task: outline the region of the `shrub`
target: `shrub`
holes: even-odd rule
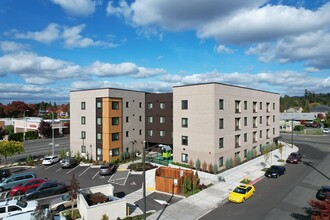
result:
[[[305,129],[305,126],[301,125],[297,125],[294,127],[294,131],[301,131]]]
[[[207,164],[204,160],[202,164],[202,169],[203,171],[207,171]]]
[[[226,169],[229,169],[233,167],[233,159],[231,158],[227,158],[226,163],[225,161],[225,165]]]
[[[214,172],[213,168],[213,164],[211,163],[209,163],[208,168],[208,172],[213,173]]]
[[[246,158],[247,156],[247,160],[251,160],[253,157],[253,150],[248,150],[247,153]]]
[[[235,165],[239,165],[242,161],[239,155],[238,154],[235,158]]]
[[[201,166],[201,163],[199,159],[197,159],[195,166],[197,170],[200,170]]]
[[[192,169],[194,165],[193,160],[191,158],[189,161],[189,167]]]
[[[213,165],[213,170],[216,175],[219,171],[218,165],[216,164]]]

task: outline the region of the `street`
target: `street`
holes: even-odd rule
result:
[[[315,199],[315,195],[320,186],[325,185],[330,185],[330,169],[330,157],[329,136],[294,136],[293,143],[298,146],[303,157],[303,162],[298,164],[289,164],[285,165],[287,170],[286,174],[274,179],[263,178],[262,180],[255,184],[256,190],[255,195],[243,204],[235,204],[227,202],[223,205],[214,210],[200,219],[275,219],[309,219],[306,212],[309,207],[307,202],[311,199]],[[290,143],[291,136],[282,135],[284,141]]]

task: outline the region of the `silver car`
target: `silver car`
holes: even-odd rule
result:
[[[70,195],[67,193],[62,196],[51,201],[49,206],[50,210],[55,211],[61,211],[67,208],[72,207],[72,203],[75,207],[77,204],[77,200],[72,201]]]
[[[78,163],[76,159],[71,157],[67,157],[69,158],[65,158],[60,161],[60,163],[62,168],[71,168],[77,165]]]

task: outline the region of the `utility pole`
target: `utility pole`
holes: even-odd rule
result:
[[[144,143],[143,150],[143,205],[144,203],[143,212],[143,219],[146,220],[146,176],[145,172],[146,174],[145,165],[145,157],[146,151],[145,153],[147,143],[146,141],[142,142]]]

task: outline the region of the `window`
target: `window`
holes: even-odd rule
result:
[[[256,113],[257,111],[257,102],[253,102],[253,113]]]
[[[260,104],[259,107],[260,110],[262,110],[262,102],[258,103]]]
[[[235,118],[235,130],[240,130],[240,118]]]
[[[112,110],[119,110],[119,102],[115,101],[113,101],[112,104]]]
[[[165,135],[165,131],[161,130],[160,131],[160,137],[164,137]]]
[[[129,102],[126,102],[126,108],[129,108]]]
[[[96,106],[98,109],[102,108],[102,102],[98,101],[96,104]]]
[[[181,119],[182,125],[182,127],[187,128],[188,126],[188,118],[183,118]]]
[[[6,207],[1,207],[0,209],[0,213],[5,213],[6,211]]]
[[[274,111],[276,106],[274,102],[273,104],[273,109]]]
[[[112,149],[112,156],[119,156],[119,148],[114,148],[116,149]]]
[[[247,133],[244,133],[244,142],[247,142]]]
[[[273,115],[273,122],[275,122],[275,115]]]
[[[139,108],[142,108],[142,102],[139,102]]]
[[[270,116],[268,116],[266,117],[267,123],[266,121],[268,127],[269,125],[270,127]]]
[[[247,156],[247,149],[245,149],[244,152],[244,158],[248,157]]]
[[[142,129],[139,130],[139,135],[142,135]]]
[[[160,123],[163,124],[165,123],[165,117],[164,116],[160,116],[159,120],[160,118]]]
[[[259,137],[262,138],[262,130],[260,130],[259,133]]]
[[[275,128],[273,128],[273,134],[275,134]]]
[[[269,139],[270,137],[270,130],[268,128],[266,131],[266,138]]]
[[[224,165],[223,160],[224,160],[223,157],[220,157],[219,160],[219,167],[222,167]]]
[[[82,145],[81,147],[81,151],[82,153],[86,153],[86,146]]]
[[[86,103],[85,102],[81,102],[81,110],[85,110],[86,108]]]
[[[126,123],[130,122],[129,121],[129,116],[126,116]]]
[[[153,103],[148,103],[147,108],[148,109],[150,110],[153,109]]]
[[[244,126],[247,126],[247,121],[248,123],[247,117],[244,117]]]
[[[188,100],[181,100],[181,109],[183,110],[187,110],[188,108]]]
[[[148,116],[148,123],[153,123],[153,117],[152,116]]]
[[[165,103],[161,102],[160,105],[160,109],[165,109]]]
[[[244,101],[244,110],[247,110],[247,101]]]
[[[119,117],[112,117],[112,125],[119,125]]]
[[[240,111],[240,101],[239,100],[235,100],[235,113],[240,113],[241,109]]]
[[[8,212],[17,211],[21,211],[21,209],[19,207],[15,206],[8,206]]]
[[[257,128],[257,117],[253,117],[253,127],[256,128]]]
[[[221,118],[219,120],[219,129],[224,129],[224,120],[225,119]]]
[[[186,154],[182,153],[181,156],[181,161],[187,163],[188,161],[188,154]]]
[[[97,140],[102,140],[102,133],[97,133]]]
[[[129,137],[129,131],[126,131],[126,137]]]
[[[219,138],[219,148],[223,148],[224,146],[224,138]]]
[[[112,141],[118,141],[119,139],[119,133],[112,133]]]
[[[235,148],[239,148],[240,146],[240,135],[235,135]]]
[[[270,112],[270,103],[267,102],[266,104],[267,112]]]
[[[81,124],[86,124],[86,118],[87,117],[83,116],[81,118]]]
[[[139,120],[141,123],[142,119],[142,116],[139,116]]]
[[[260,116],[259,119],[259,123],[262,124],[263,123],[262,120],[262,116]]]
[[[182,136],[181,139],[181,144],[184,145],[188,145],[188,136]]]
[[[153,136],[153,130],[148,130],[148,136],[151,137]]]
[[[102,118],[99,118],[98,116],[97,121],[97,125],[102,125]]]
[[[219,99],[219,109],[222,110],[224,109],[224,100],[223,99]]]
[[[257,141],[257,132],[253,132],[253,143],[256,143]]]
[[[86,132],[85,131],[81,131],[81,139],[85,139],[86,137]]]

